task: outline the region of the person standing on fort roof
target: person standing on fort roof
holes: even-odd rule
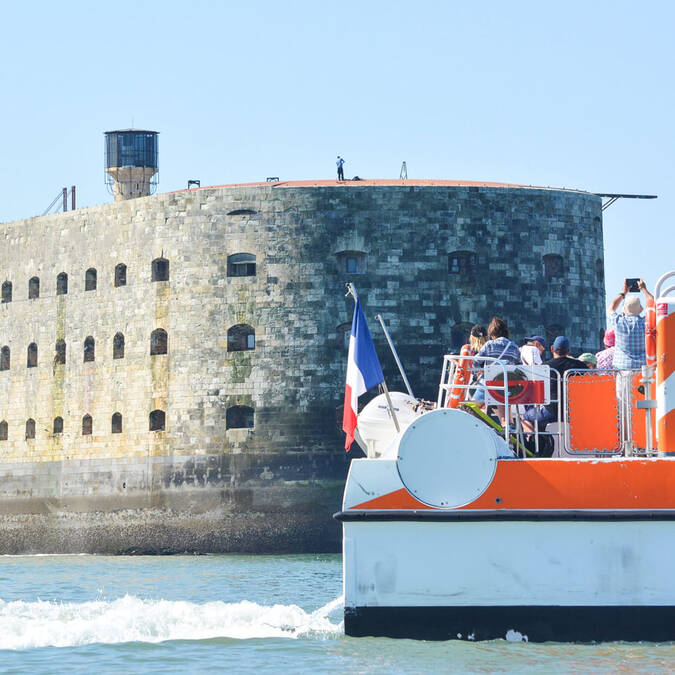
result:
[[[345,162],[345,161],[342,157],[338,155],[336,163],[337,167],[337,175],[338,181],[344,181],[344,175],[343,166]]]

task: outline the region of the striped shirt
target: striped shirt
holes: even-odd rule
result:
[[[521,357],[519,349],[517,345],[506,337],[498,337],[487,342],[476,355],[477,359],[482,356],[486,357],[497,358],[508,364],[521,364]],[[484,361],[477,360],[477,364],[481,367],[484,365]]]
[[[622,370],[639,368],[646,363],[645,348],[645,321],[643,316],[634,316],[612,312],[609,315],[609,327],[615,331],[615,349],[613,359],[613,368]]]

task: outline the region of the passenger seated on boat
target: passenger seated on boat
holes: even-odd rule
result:
[[[595,369],[597,364],[597,359],[595,355],[588,352],[586,352],[579,355],[578,360],[582,361],[587,364],[588,369]]]
[[[546,350],[546,339],[542,336],[537,335],[525,338],[526,342],[520,349],[522,363],[526,365],[538,365],[542,364],[542,354],[544,354]]]
[[[606,349],[596,353],[597,363],[597,369],[613,369],[613,358],[615,347],[615,332],[611,329],[606,329],[603,339],[603,343]]]
[[[521,360],[519,348],[514,342],[509,339],[509,330],[505,321],[497,317],[493,317],[488,327],[488,334],[490,338],[476,355],[475,365],[482,368],[486,362],[479,357],[488,357],[497,359],[507,364],[521,364]],[[485,390],[477,390],[474,395],[473,400],[483,408],[485,399]],[[497,414],[503,426],[505,421],[505,412],[503,406],[497,406]]]
[[[562,377],[566,371],[576,369],[587,369],[587,364],[577,359],[569,357],[570,345],[568,338],[564,336],[558,336],[553,343],[551,350],[554,358],[544,363],[551,367],[551,391],[557,391],[557,383],[558,377]],[[550,422],[558,422],[558,402],[552,402],[546,406],[540,407],[534,406],[525,412],[522,419],[523,429],[530,433],[534,432],[534,421],[538,422],[539,430],[543,431]],[[564,419],[564,411],[561,404],[561,415]]]
[[[475,324],[470,331],[469,342],[471,349],[473,355],[477,354],[487,342],[488,334],[484,326],[479,324]]]
[[[475,356],[482,348],[487,343],[488,335],[486,328],[479,324],[475,324],[470,331],[469,339],[469,343],[471,350],[471,356]],[[480,377],[480,369],[474,367],[473,369],[472,384],[482,384],[484,379]],[[475,390],[474,395],[479,391]]]

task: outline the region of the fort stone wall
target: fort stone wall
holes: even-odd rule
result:
[[[3,301],[0,305],[0,346],[9,351],[0,373],[0,552],[322,551],[340,549],[340,530],[330,517],[339,507],[348,460],[339,428],[352,300],[345,298],[345,281],[354,282],[364,305],[391,390],[403,387],[373,316],[379,312],[388,324],[417,395],[435,399],[442,354],[462,345],[472,322],[487,323],[494,314],[505,317],[515,339],[532,333],[567,334],[578,349],[597,349],[605,318],[601,199],[588,193],[523,187],[366,181],[342,184],[271,184],[219,187],[159,195],[0,225]]]

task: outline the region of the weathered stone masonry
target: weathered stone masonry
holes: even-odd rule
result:
[[[601,199],[588,193],[532,188],[391,182],[387,184],[272,184],[211,188],[154,196],[1,225],[0,282],[12,282],[12,301],[0,303],[0,345],[10,348],[10,369],[0,371],[0,422],[7,422],[7,440],[0,440],[0,552],[45,551],[338,551],[341,532],[329,517],[339,506],[347,459],[338,425],[346,359],[344,332],[351,322],[352,302],[344,297],[344,282],[354,281],[364,304],[391,389],[403,387],[373,317],[379,311],[387,322],[417,395],[434,398],[442,353],[464,341],[467,324],[488,322],[494,313],[507,319],[515,338],[536,332],[564,330],[578,348],[596,348],[604,319]],[[228,256],[254,254],[256,276],[228,276]],[[227,428],[228,408],[253,409],[253,428]],[[239,351],[228,350],[228,330],[243,324],[255,332]],[[157,328],[166,331],[166,353],[150,354],[151,335]],[[168,260],[168,281],[152,281],[152,262]],[[150,413],[165,412],[165,430],[150,431]],[[124,357],[112,358],[115,335],[124,336]],[[95,360],[84,360],[85,339],[95,340]],[[29,279],[40,278],[39,298],[29,299]],[[28,346],[37,345],[37,367],[27,368]],[[115,269],[126,264],[126,285],[115,285]],[[57,294],[57,275],[67,273],[67,293]],[[82,435],[85,414],[92,417],[92,434]],[[35,438],[26,438],[27,420],[35,420]],[[121,433],[111,433],[114,413],[121,419]],[[65,364],[57,354],[57,341],[65,341]],[[63,419],[63,430],[54,434],[56,417]]]

